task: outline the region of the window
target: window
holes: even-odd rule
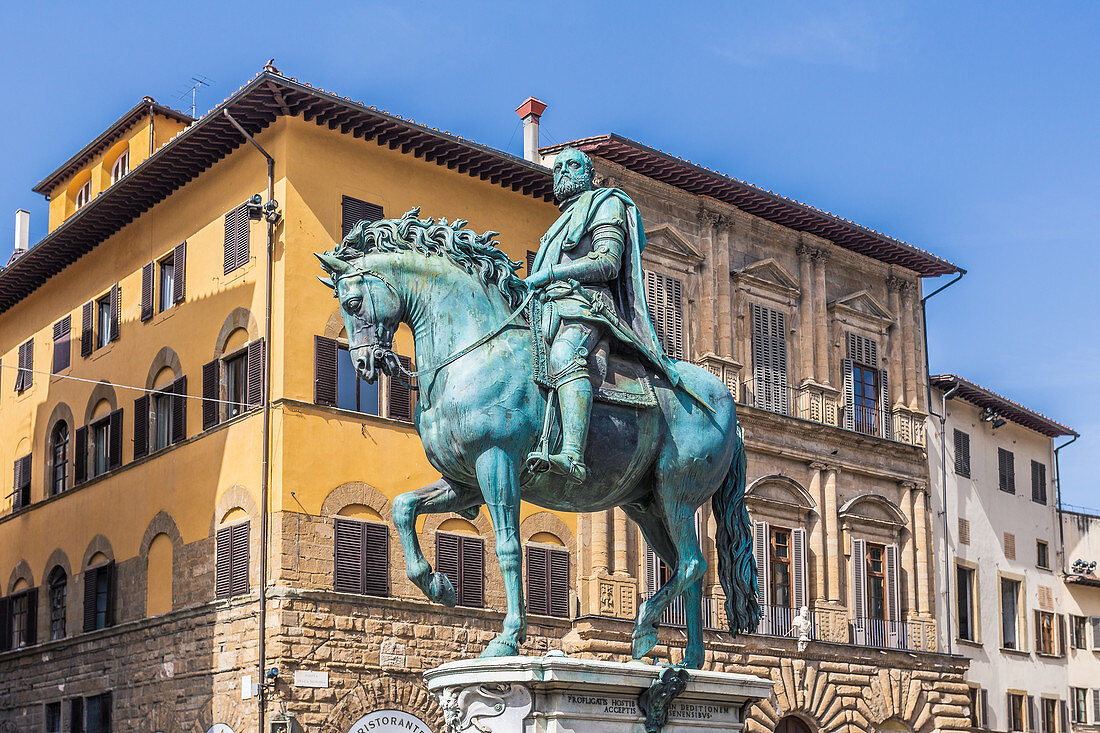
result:
[[[1082,724],[1088,723],[1087,703],[1088,699],[1088,688],[1082,688],[1070,687],[1070,710],[1072,722]],[[1094,712],[1094,717],[1100,716],[1100,710]]]
[[[1086,630],[1087,624],[1087,620],[1084,616],[1070,615],[1070,642],[1071,648],[1078,649],[1087,649],[1087,634]]]
[[[754,406],[772,412],[787,414],[789,406],[785,313],[753,303],[752,308],[752,343]]]
[[[52,373],[57,374],[70,367],[71,355],[71,316],[66,316],[53,325],[53,356]]]
[[[173,420],[172,414],[173,402],[173,395],[163,392],[153,394],[154,417],[153,450],[159,450],[168,446],[171,441],[171,427]]]
[[[18,368],[15,385],[15,391],[20,394],[30,388],[33,383],[33,338],[20,345],[18,352]]]
[[[67,478],[69,429],[65,421],[58,421],[51,432],[50,445],[50,496],[64,492],[67,487]]]
[[[1041,733],[1056,733],[1057,712],[1058,700],[1047,698],[1041,698]]]
[[[1018,733],[1024,731],[1024,697],[1022,694],[1008,693],[1007,700],[1008,731]]]
[[[855,424],[856,431],[864,434],[877,435],[877,412],[878,370],[855,363],[853,369]]]
[[[56,640],[64,638],[66,634],[67,586],[67,576],[63,568],[57,565],[51,572],[48,579],[48,595],[50,624],[49,635],[49,640]]]
[[[975,573],[973,569],[957,565],[957,631],[959,639],[975,641],[975,590],[974,585]]]
[[[1037,503],[1043,504],[1047,504],[1046,469],[1046,465],[1032,459],[1031,464],[1032,488],[1032,500]]]
[[[45,704],[45,729],[46,733],[61,733],[61,703],[58,701]]]
[[[978,728],[984,726],[983,706],[982,702],[983,692],[980,687],[968,687],[967,693],[970,723],[972,728]]]
[[[436,569],[448,576],[456,591],[458,606],[484,607],[484,541],[479,537],[468,535],[436,532]]]
[[[1014,455],[1011,451],[1006,450],[1002,448],[998,448],[999,486],[1000,490],[1008,493],[1015,494]]]
[[[186,439],[186,418],[187,384],[186,376],[182,376],[151,395],[143,395],[135,400],[134,445],[134,459],[148,455],[149,450],[157,451]]]
[[[1002,578],[1001,583],[1002,647],[1006,649],[1019,649],[1018,638],[1019,607],[1018,606],[1020,586],[1020,581]]]
[[[173,249],[172,253],[158,261],[148,262],[142,269],[142,284],[141,321],[149,321],[156,312],[164,312],[183,300],[185,288],[186,242],[182,242]]]
[[[84,588],[83,631],[88,632],[109,627],[114,624],[114,603],[115,565],[112,561],[84,571]]]
[[[867,544],[866,549],[868,618],[884,620],[886,617],[886,607],[884,553],[883,545]]]
[[[413,419],[414,401],[412,391],[403,379],[382,376],[372,385],[358,376],[347,345],[330,338],[315,335],[315,367],[314,400],[316,404],[327,405],[371,415],[384,416],[394,420],[409,421]],[[398,355],[402,368],[413,371],[413,362],[408,356]]]
[[[771,603],[777,606],[790,607],[792,603],[791,584],[791,534],[789,530],[777,528],[772,528],[769,552],[770,569]]]
[[[91,181],[87,180],[78,190],[75,197],[75,210],[79,210],[89,202],[91,191]]]
[[[1045,541],[1037,540],[1036,545],[1036,566],[1043,569],[1049,569],[1049,544]]]
[[[347,236],[354,227],[361,221],[377,221],[384,218],[383,208],[379,205],[344,195],[341,202],[342,215],[341,220],[341,239]]]
[[[1055,644],[1054,614],[1050,612],[1036,610],[1035,613],[1035,626],[1036,648],[1038,654],[1053,655],[1057,652]]]
[[[216,598],[225,598],[248,593],[250,589],[249,578],[250,550],[249,546],[250,530],[250,523],[246,521],[222,527],[216,533]]]
[[[116,410],[86,426],[81,427],[76,431],[75,442],[75,471],[74,482],[80,483],[90,478],[96,477],[121,466],[122,438],[122,420],[123,410]]]
[[[107,294],[84,304],[82,313],[83,317],[81,340],[81,355],[86,358],[92,354],[95,349],[101,348],[119,337],[119,320],[121,297],[121,287],[116,283]]]
[[[784,635],[788,630],[793,613],[810,604],[808,585],[806,530],[800,528],[790,529],[771,526],[768,522],[756,521],[753,525],[753,547],[754,559],[757,569],[757,593],[764,612],[760,633]],[[695,520],[698,526],[700,521],[698,513]]]
[[[85,733],[111,733],[111,711],[112,705],[111,692],[85,698],[86,724]]]
[[[37,640],[36,636],[37,602],[37,589],[31,589],[10,596],[11,632],[11,646],[16,649],[35,644]]]
[[[112,332],[113,320],[111,304],[109,297],[104,297],[96,301],[97,323],[98,329],[96,347],[101,348],[107,345],[113,339]]]
[[[842,360],[842,368],[845,406],[843,427],[865,434],[892,438],[891,427],[886,408],[889,404],[887,371],[876,368],[879,362],[877,341],[849,331],[847,335],[847,358]]]
[[[970,439],[968,434],[958,429],[954,429],[955,469],[955,473],[960,476],[967,478],[971,478],[970,455]]]
[[[249,262],[250,256],[249,236],[250,232],[250,222],[247,204],[242,204],[225,215],[224,228],[224,274],[227,274]]]
[[[565,618],[569,617],[569,553],[563,549],[528,545],[526,551],[527,611],[532,614],[553,616]]]
[[[70,700],[70,733],[84,733],[84,715],[83,698],[76,697]]]
[[[174,303],[175,283],[175,274],[173,258],[170,256],[159,262],[158,267],[159,271],[158,306],[158,311],[163,312],[171,308]]]
[[[373,415],[379,415],[379,379],[373,385],[359,377],[351,358],[349,348],[344,345],[338,346],[337,365],[336,406],[342,409],[351,410]]]
[[[26,455],[14,461],[14,475],[12,501],[13,511],[29,506],[31,502],[30,488],[31,484],[31,455]]]
[[[124,150],[115,160],[111,168],[111,182],[112,186],[129,172],[129,155],[128,150]]]
[[[337,517],[335,521],[334,544],[334,590],[376,596],[389,596],[389,531],[385,523]]]
[[[108,419],[104,419],[92,424],[91,430],[92,448],[92,477],[98,476],[108,471],[109,459],[110,426]]]
[[[242,352],[224,360],[227,379],[228,418],[232,418],[241,413],[245,408],[247,380],[246,363],[246,354]]]
[[[263,381],[265,352],[263,339],[259,339],[250,343],[245,347],[203,366],[203,429],[209,429],[222,421],[234,417],[263,404]],[[225,391],[221,392],[223,384]]]
[[[682,297],[682,282],[678,279],[664,274],[645,270],[645,297],[658,339],[667,356],[672,359],[683,359],[685,354],[684,343],[683,308]]]

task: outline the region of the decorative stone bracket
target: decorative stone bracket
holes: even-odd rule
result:
[[[736,401],[740,401],[742,396],[738,394],[742,365],[732,359],[712,353],[706,353],[696,363],[718,377],[728,388]]]
[[[637,608],[638,586],[637,581],[632,577],[601,573],[581,579],[582,584],[587,587],[588,608],[582,608],[582,613],[630,620],[636,617]]]
[[[798,395],[798,406],[797,417],[833,426],[838,426],[838,399],[839,391],[832,387],[807,380],[799,386]]]
[[[897,441],[921,447],[925,446],[925,421],[927,417],[925,413],[902,405],[896,405],[893,411],[893,422],[894,436]]]

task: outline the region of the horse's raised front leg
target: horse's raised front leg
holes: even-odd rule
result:
[[[503,577],[507,598],[507,609],[502,631],[482,653],[482,657],[514,656],[518,654],[519,645],[525,641],[527,628],[522,580],[522,551],[519,534],[520,497],[516,459],[501,448],[492,448],[479,456],[476,462],[476,470],[482,494],[493,523],[498,564]]]
[[[467,512],[481,504],[481,495],[474,489],[454,483],[445,478],[425,487],[398,495],[393,501],[393,519],[399,535],[406,561],[407,575],[424,593],[432,601],[453,607],[457,601],[455,590],[449,578],[444,573],[434,572],[422,552],[416,530],[416,518],[422,514],[457,512]]]

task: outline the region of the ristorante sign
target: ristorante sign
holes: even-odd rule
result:
[[[403,711],[391,710],[380,710],[368,714],[359,719],[349,728],[347,733],[433,733],[430,727],[420,719]]]

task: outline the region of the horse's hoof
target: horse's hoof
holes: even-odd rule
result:
[[[658,633],[656,627],[651,626],[645,629],[635,629],[632,635],[632,657],[635,659],[640,659],[649,653],[656,645],[658,641]]]
[[[498,637],[490,642],[486,648],[479,656],[484,658],[497,657],[518,656],[518,645],[500,637]]]
[[[687,650],[686,649],[684,658],[681,666],[688,669],[702,669],[705,658],[705,652],[701,649],[697,651]]]
[[[445,574],[438,572],[433,572],[430,578],[427,596],[431,600],[449,607],[454,607],[457,603],[457,596],[454,587],[450,580]]]

